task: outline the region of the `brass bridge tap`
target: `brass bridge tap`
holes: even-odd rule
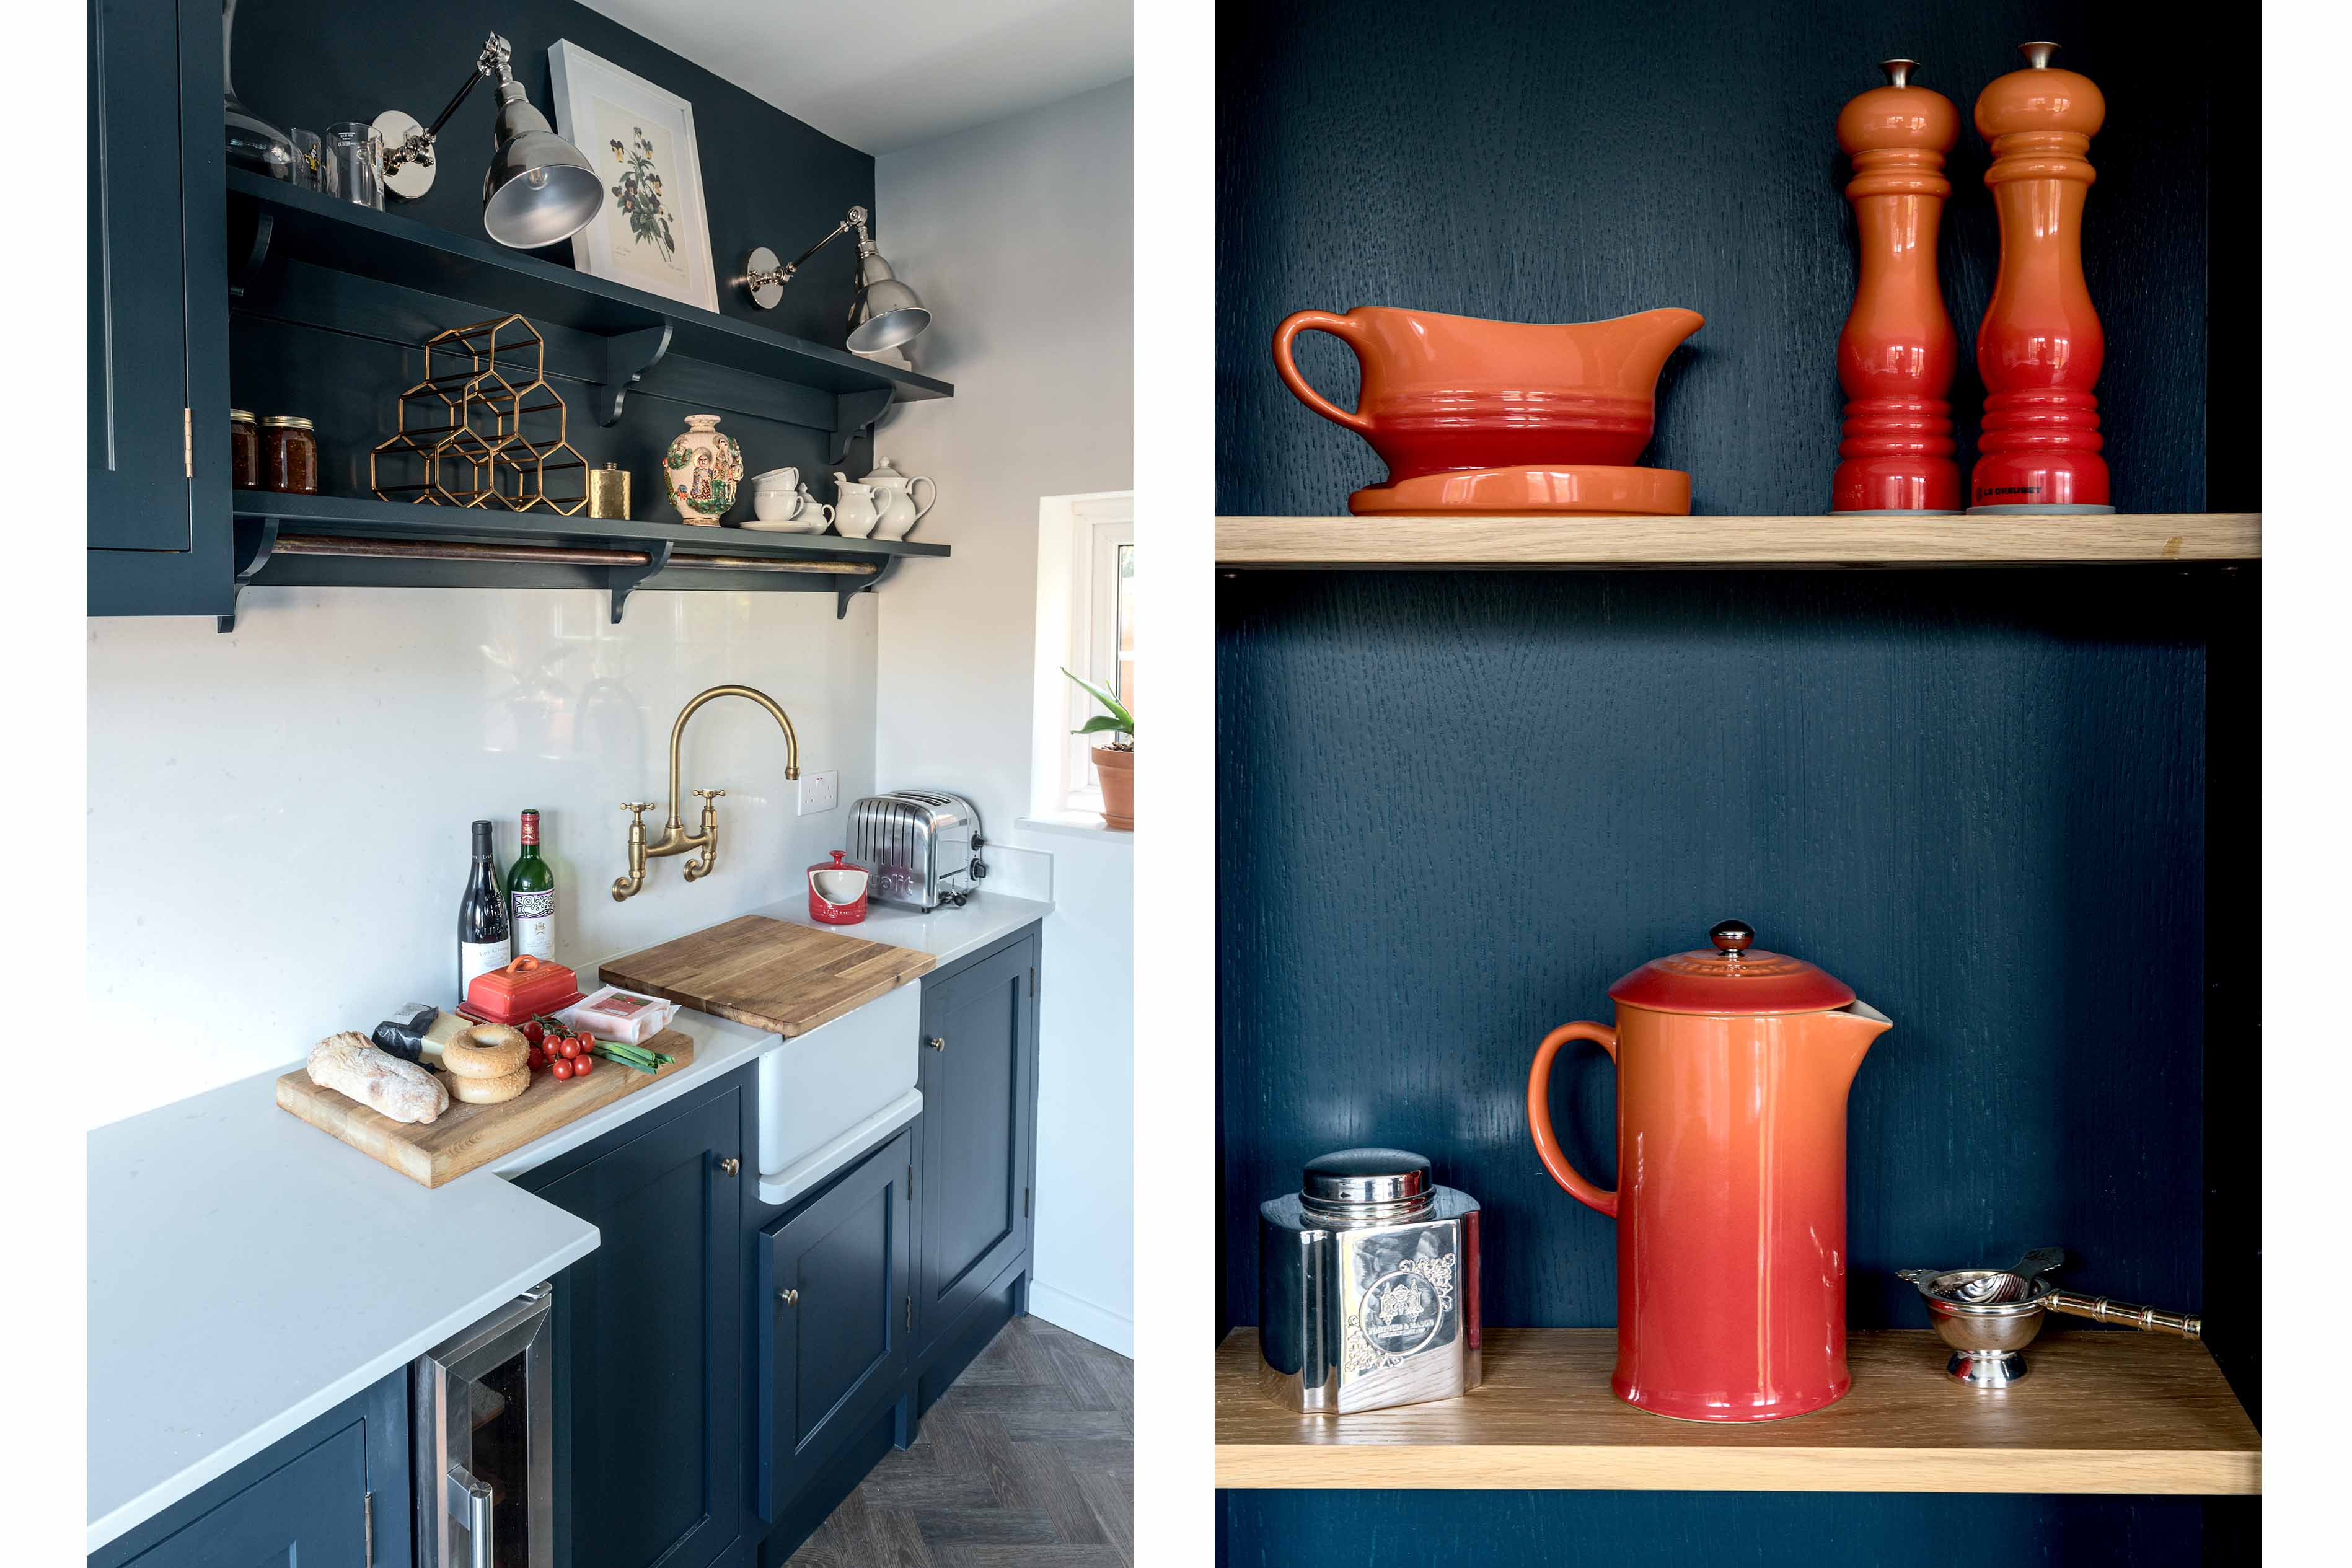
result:
[[[716,799],[727,792],[698,789],[692,792],[704,802],[698,832],[687,834],[680,813],[680,752],[683,731],[690,716],[704,704],[719,697],[736,696],[757,703],[776,720],[787,742],[786,780],[796,781],[800,775],[796,732],[788,715],[772,698],[746,685],[728,684],[709,688],[688,701],[675,721],[669,742],[668,818],[659,840],[646,843],[641,815],[652,803],[622,805],[634,813],[629,842],[630,873],[614,881],[612,892],[615,901],[625,900],[642,889],[646,860],[699,850],[684,867],[687,880],[697,880],[715,869],[719,836]]]

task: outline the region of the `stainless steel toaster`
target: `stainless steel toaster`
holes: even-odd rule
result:
[[[929,911],[943,904],[962,905],[988,871],[979,854],[984,843],[977,807],[961,795],[929,790],[902,790],[858,799],[850,809],[851,858],[872,868],[871,898],[883,903]]]

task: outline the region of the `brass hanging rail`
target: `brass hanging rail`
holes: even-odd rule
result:
[[[648,566],[653,556],[642,551],[280,533],[275,542],[272,554],[360,558],[551,563],[583,566]],[[874,576],[881,570],[877,563],[829,560],[671,553],[665,570],[719,570]]]

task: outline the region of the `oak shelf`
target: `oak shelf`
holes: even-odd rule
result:
[[[1862,516],[1219,517],[1214,549],[1220,568],[1330,569],[1870,568],[2259,562],[2261,524],[2260,513]]]
[[[1682,1422],[1638,1412],[1611,1393],[1616,1334],[1612,1329],[1491,1329],[1484,1340],[1485,1384],[1463,1398],[1334,1417],[1295,1415],[1259,1393],[1256,1331],[1232,1331],[1216,1351],[1215,1485],[1230,1489],[1582,1489],[2251,1495],[2260,1493],[2260,1437],[2203,1344],[2118,1331],[2048,1331],[2028,1352],[2030,1376],[1999,1394],[1970,1390],[1943,1376],[1948,1351],[1930,1331],[1858,1331],[1848,1338],[1853,1390],[1837,1405],[1801,1418],[1733,1426]]]

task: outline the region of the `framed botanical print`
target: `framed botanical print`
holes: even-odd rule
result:
[[[604,210],[572,241],[576,269],[715,311],[719,306],[691,104],[565,39],[550,48],[554,104],[561,133],[590,158],[607,181]]]

